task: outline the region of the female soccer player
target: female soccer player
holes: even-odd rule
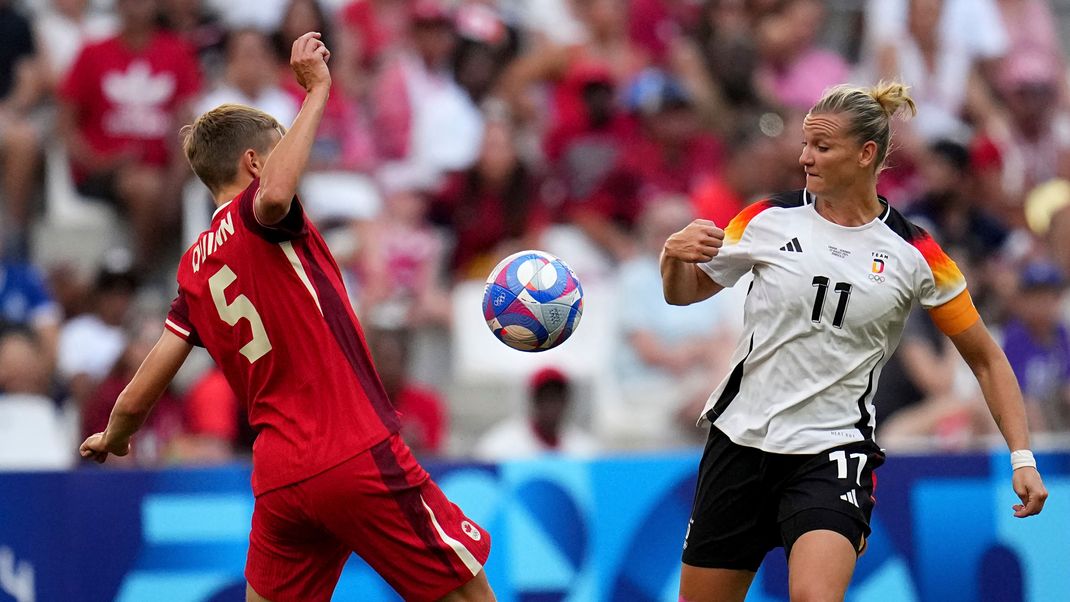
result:
[[[734,369],[709,398],[699,422],[712,425],[700,466],[697,490],[684,547],[680,599],[687,602],[742,600],[767,551],[783,545],[788,556],[790,597],[794,601],[843,600],[859,554],[864,550],[874,498],[874,470],[885,458],[875,441],[873,396],[881,369],[898,343],[911,304],[917,299],[958,349],[978,379],[991,413],[1010,448],[1014,490],[1023,502],[1013,508],[1018,518],[1040,513],[1047,495],[1031,452],[1022,397],[1010,366],[975,310],[962,273],[925,231],[913,225],[876,193],[876,182],[890,145],[890,120],[903,108],[916,109],[903,84],[882,83],[872,88],[841,86],[830,89],[805,117],[803,150],[799,160],[806,173],[806,189],[777,195],[747,207],[722,230],[710,221],[696,220],[666,240],[661,260],[664,294],[669,304],[686,305],[707,299],[751,271],[754,276],[745,306],[744,333],[733,359]]]

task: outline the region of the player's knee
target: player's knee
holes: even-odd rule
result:
[[[253,589],[251,585],[247,583],[246,598],[246,602],[270,602],[265,598],[260,595]]]
[[[842,602],[844,598],[845,593],[835,586],[820,579],[800,579],[792,581],[789,587],[789,593],[791,602]]]
[[[496,599],[484,572],[481,571],[478,575],[460,587],[451,592],[442,598],[440,602],[494,602]]]

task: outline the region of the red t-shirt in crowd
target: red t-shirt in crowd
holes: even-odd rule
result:
[[[254,180],[242,194],[216,211],[210,227],[182,257],[178,270],[179,291],[165,324],[170,331],[193,344],[203,345],[221,368],[232,389],[247,408],[250,424],[258,433],[253,449],[253,491],[255,495],[308,478],[354,456],[399,431],[399,420],[376,373],[336,263],[318,230],[306,219],[299,201],[295,197],[289,215],[273,227],[262,226],[253,215],[253,204],[260,180]]]
[[[420,453],[442,454],[447,424],[443,401],[435,391],[416,385],[409,384],[403,387],[394,400],[399,413],[404,438],[418,456]]]
[[[169,144],[181,124],[175,122],[177,109],[197,93],[200,85],[199,68],[193,50],[185,41],[170,33],[157,32],[143,49],[131,49],[118,36],[84,47],[59,91],[60,97],[74,106],[77,128],[94,150],[105,155],[115,155],[125,150],[132,151],[142,164],[161,166],[166,165],[170,157]],[[87,175],[74,164],[75,177],[80,179]]]

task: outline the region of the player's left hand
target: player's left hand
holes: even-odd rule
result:
[[[109,454],[113,454],[117,456],[124,456],[128,454],[130,450],[130,445],[129,441],[124,444],[116,445],[108,445],[105,439],[104,433],[96,433],[87,438],[80,447],[79,452],[82,458],[92,459],[100,463],[105,462]]]
[[[1013,489],[1023,503],[1013,505],[1014,515],[1020,519],[1040,513],[1048,496],[1047,491],[1036,468],[1030,467],[1023,467],[1014,470],[1012,478]]]

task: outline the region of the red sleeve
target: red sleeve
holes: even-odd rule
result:
[[[254,202],[256,193],[259,188],[259,179],[254,179],[237,199],[239,213],[246,228],[269,242],[278,243],[302,237],[308,233],[307,222],[300,202],[296,196],[292,200],[289,213],[279,223],[272,226],[262,225],[255,216],[254,209]]]
[[[178,295],[173,301],[169,312],[164,324],[165,328],[192,345],[204,346],[196,332],[189,317],[189,309],[184,291],[180,287]]]

